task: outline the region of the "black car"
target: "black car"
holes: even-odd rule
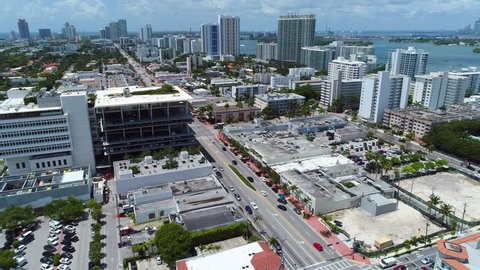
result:
[[[332,221],[339,227],[342,227],[343,225],[344,224],[340,221],[336,220]]]
[[[42,254],[42,256],[50,258],[53,256],[53,252],[48,251],[44,251]]]
[[[66,252],[70,252],[71,253],[75,252],[75,248],[72,246],[64,246],[63,248],[62,246],[62,251]]]
[[[276,193],[278,193],[278,187],[274,186],[270,188],[272,189],[272,191]]]
[[[282,248],[280,244],[281,243],[275,242],[272,244],[277,254],[280,254],[282,252]]]
[[[66,252],[61,254],[61,258],[65,258],[72,259],[73,257],[74,256],[70,253]]]
[[[217,170],[216,174],[218,178],[223,178],[222,174],[218,171]]]
[[[287,201],[285,199],[279,198],[278,197],[277,201],[284,204],[287,204]]]
[[[286,211],[287,209],[285,205],[281,204],[280,204],[276,206],[278,207],[276,208],[282,209],[280,210]]]
[[[52,252],[56,252],[57,249],[55,249],[57,248],[51,245],[46,245],[42,248],[44,248],[44,250],[54,253]]]
[[[268,187],[272,187],[273,183],[272,185],[272,182],[266,181],[268,182],[265,182]]]
[[[130,269],[133,270],[137,270],[138,269],[137,265],[135,261],[131,261],[133,262],[130,262]]]
[[[239,194],[237,193],[234,194],[234,195],[237,201],[241,201],[241,198]]]
[[[78,236],[74,235],[76,236],[73,236],[68,238],[64,238],[72,242],[77,242],[79,240]]]
[[[232,164],[235,165],[237,165],[238,164],[236,160],[232,160]]]
[[[302,213],[300,208],[294,208],[294,212],[300,215]]]
[[[254,181],[253,177],[249,176],[247,178],[249,181],[253,183]]]
[[[222,150],[225,151],[227,150],[226,147],[222,147]]]
[[[53,262],[51,258],[49,257],[42,257],[40,260],[41,263],[52,264]]]
[[[61,242],[62,245],[69,246],[72,244],[72,241],[68,239],[63,239]]]
[[[246,207],[245,205],[245,210],[246,210],[248,214],[253,214],[253,212],[250,206],[248,204]]]
[[[28,225],[25,227],[25,231],[32,231],[36,230],[37,226],[37,223],[35,222],[33,223],[32,223]]]

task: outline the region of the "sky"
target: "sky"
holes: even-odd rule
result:
[[[49,28],[58,33],[65,22],[75,25],[77,31],[97,31],[110,22],[126,18],[129,32],[137,32],[139,28],[148,23],[152,25],[153,31],[178,30],[187,30],[198,31],[201,23],[215,23],[219,14],[240,16],[241,31],[277,31],[277,16],[289,13],[312,13],[316,15],[316,31],[324,31],[327,26],[333,31],[402,30],[416,31],[431,30],[455,30],[474,23],[480,16],[480,1],[476,0],[0,0],[0,32],[14,31],[18,32],[17,22],[18,18],[26,18],[32,33],[37,32],[39,28]]]

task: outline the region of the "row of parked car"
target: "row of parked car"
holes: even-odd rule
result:
[[[6,240],[3,249],[11,249],[14,242],[17,240],[19,245],[13,250],[15,254],[14,259],[16,259],[18,264],[17,269],[22,269],[27,264],[27,260],[25,256],[26,254],[27,245],[34,240],[34,236],[33,232],[38,226],[36,221],[24,227],[20,226],[12,230],[8,230],[5,232]]]
[[[44,250],[42,254],[43,257],[40,259],[41,265],[40,270],[53,270],[53,258],[54,254],[58,253],[58,246],[62,244],[60,264],[56,269],[65,270],[70,270],[70,265],[73,257],[72,253],[74,253],[75,249],[72,245],[73,242],[77,242],[79,240],[76,234],[76,227],[79,223],[73,222],[68,224],[64,224],[60,221],[54,220],[49,221],[49,233],[47,243],[48,244],[44,246]],[[59,238],[63,238],[61,242]]]

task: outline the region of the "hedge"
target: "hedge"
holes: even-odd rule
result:
[[[230,225],[223,226],[192,232],[191,236],[192,236],[192,247],[209,244],[216,242],[221,241],[232,238],[245,235],[250,233],[249,230],[248,225],[242,222],[238,222]]]
[[[245,185],[255,191],[256,191],[255,187],[244,177],[246,176],[244,176],[232,165],[228,165],[231,170],[243,181]]]

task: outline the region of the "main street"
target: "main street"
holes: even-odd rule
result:
[[[324,261],[336,258],[341,259],[339,253],[330,246],[327,246],[327,242],[305,222],[301,216],[296,214],[293,210],[294,206],[289,203],[286,212],[277,208],[277,200],[278,196],[267,186],[243,163],[230,151],[222,151],[223,144],[217,139],[215,130],[207,127],[195,119],[191,126],[196,134],[197,139],[214,160],[213,165],[218,168],[223,167],[225,171],[222,171],[223,177],[221,181],[228,191],[231,185],[235,191],[230,193],[233,198],[233,193],[237,193],[241,196],[242,200],[237,202],[234,198],[239,209],[244,212],[245,206],[253,202],[258,206],[258,210],[253,210],[253,215],[244,214],[257,229],[264,232],[263,236],[267,239],[273,236],[277,237],[282,246],[285,263],[291,269],[298,269]],[[227,165],[231,165],[234,159],[239,164],[234,166],[246,177],[250,176],[255,179],[253,184],[257,191],[254,191],[245,185],[233,172]],[[324,251],[320,252],[313,247],[313,242],[320,242],[324,248]],[[262,219],[254,221],[254,215],[259,215]],[[266,192],[267,196],[260,195],[262,190]]]
[[[146,87],[159,86],[161,86],[161,84],[156,82],[154,76],[149,74],[140,64],[127,53],[117,44],[116,43],[116,47],[125,58],[127,58],[128,63],[129,63],[134,70],[136,74],[140,77]]]

